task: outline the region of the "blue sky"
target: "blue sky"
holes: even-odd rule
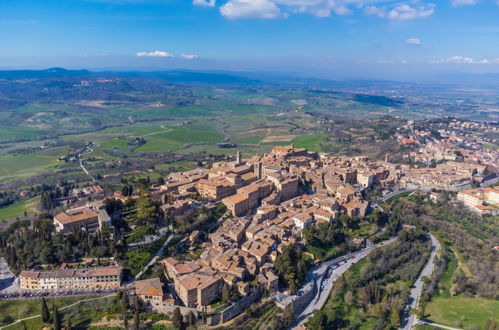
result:
[[[358,71],[380,72],[404,69],[408,73],[415,71],[436,71],[499,72],[499,0],[446,0],[438,1],[416,0],[405,1],[377,0],[1,0],[0,5],[0,68],[34,68],[52,66],[97,69],[101,68],[134,69],[172,68],[297,71],[301,72]]]

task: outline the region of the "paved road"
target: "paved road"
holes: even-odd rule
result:
[[[354,264],[365,257],[373,250],[383,245],[387,245],[393,242],[397,238],[393,238],[375,245],[368,244],[366,248],[323,263],[318,267],[312,270],[308,280],[311,281],[317,286],[318,290],[305,309],[296,316],[295,325],[304,324],[309,317],[312,316],[314,311],[323,307],[331,291],[335,281],[340,277]],[[326,279],[329,267],[341,262],[346,261],[343,265],[339,266],[333,270],[329,279]],[[309,283],[305,283],[305,286],[314,286]]]
[[[7,294],[15,292],[19,292],[20,290],[18,282],[15,281],[15,277],[13,273],[11,272],[5,259],[3,258],[4,257],[0,258],[0,293],[3,294]]]
[[[496,178],[486,181],[481,184],[480,185],[481,188],[487,187],[496,183],[499,181],[499,177],[496,177]]]
[[[417,322],[417,316],[413,314],[411,316],[411,310],[417,308],[420,297],[421,296],[424,284],[421,279],[424,276],[430,277],[433,272],[435,265],[435,259],[437,254],[440,249],[440,245],[438,241],[434,236],[430,234],[431,244],[431,250],[432,250],[430,258],[414,284],[409,297],[407,306],[404,311],[404,317],[402,320],[401,325],[399,329],[408,330],[412,329]]]

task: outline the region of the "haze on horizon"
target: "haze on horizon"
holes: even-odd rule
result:
[[[349,78],[411,79],[429,77],[436,74],[461,73],[499,73],[499,1],[493,0],[397,1],[385,0],[107,0],[5,0],[0,3],[0,69],[39,69],[54,66],[76,69],[107,70],[143,70],[174,69],[284,72],[318,77]]]

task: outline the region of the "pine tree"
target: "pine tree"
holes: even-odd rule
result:
[[[42,322],[44,323],[48,323],[50,320],[50,315],[47,304],[45,298],[43,298],[41,299],[42,315]]]

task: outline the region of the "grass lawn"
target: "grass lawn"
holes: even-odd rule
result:
[[[28,215],[32,215],[37,212],[37,206],[40,200],[40,196],[36,196],[25,201],[13,204],[6,207],[0,208],[0,220],[14,219],[14,218],[23,216],[25,210]]]
[[[0,325],[4,326],[18,319],[37,315],[41,314],[41,299],[24,299],[22,300],[6,300],[0,301]],[[53,304],[58,308],[72,304],[80,300],[86,299],[92,297],[66,297],[62,298],[47,299],[47,303],[51,312]],[[34,323],[40,324],[39,318],[30,321],[29,324]],[[19,329],[19,324],[11,327],[13,329]],[[38,327],[33,327],[34,329],[38,329]],[[27,327],[31,329],[31,327]]]
[[[425,311],[428,319],[437,323],[445,325],[467,329],[470,329],[472,325],[476,325],[481,329],[483,329],[486,322],[489,318],[492,318],[499,322],[499,301],[479,298],[469,298],[462,296],[456,296],[452,297],[434,297],[431,302],[428,303]]]

